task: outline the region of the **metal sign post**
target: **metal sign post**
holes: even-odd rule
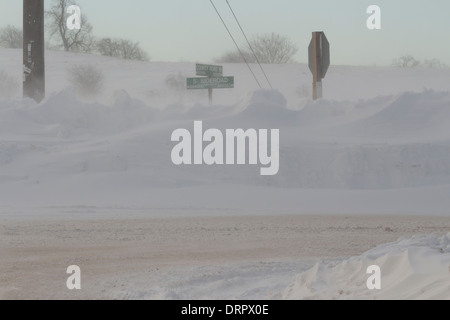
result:
[[[44,23],[44,0],[23,0],[23,96],[31,98],[39,103],[45,98],[45,70]]]
[[[220,66],[197,64],[196,67],[196,75],[199,76],[207,76],[208,78],[217,77],[222,77],[223,75],[223,68],[224,67]],[[209,104],[212,105],[213,89],[214,88],[208,88],[208,92]]]
[[[212,105],[212,101],[213,89],[234,88],[234,77],[223,77],[223,68],[224,67],[220,66],[197,64],[196,67],[196,75],[205,77],[191,78],[187,78],[187,89],[190,90],[204,89],[208,89],[209,104]]]
[[[313,75],[313,100],[318,100],[316,99],[322,98],[322,80],[325,76],[329,67],[330,63],[330,48],[328,40],[323,32],[313,32],[311,42],[309,46],[309,67]]]
[[[211,88],[208,89],[208,93],[209,103],[211,107],[213,100],[212,101],[213,94],[212,96],[213,92],[213,89]]]

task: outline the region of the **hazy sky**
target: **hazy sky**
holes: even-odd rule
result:
[[[331,44],[331,58],[333,64],[376,65],[389,65],[395,57],[410,53],[419,60],[437,58],[450,65],[450,1],[446,0],[339,0],[316,0],[312,1],[290,0],[229,0],[248,36],[273,32],[289,37],[300,49],[295,58],[298,62],[307,62],[307,48],[311,38],[311,31],[324,31]],[[139,42],[149,53],[153,61],[185,61],[210,62],[224,53],[235,49],[234,45],[211,5],[209,0],[130,0],[126,1],[110,0],[78,0],[81,9],[93,26],[95,36],[123,37]],[[21,26],[22,12],[22,0],[0,0],[0,27],[10,24]],[[244,40],[224,0],[213,0],[228,24],[239,44],[243,44]],[[365,23],[369,16],[366,12],[368,5],[375,5],[381,6],[382,30],[369,31]],[[53,0],[44,0],[47,8]]]

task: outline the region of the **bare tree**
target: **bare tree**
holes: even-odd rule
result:
[[[249,63],[255,63],[257,62],[255,58],[251,52],[243,51],[242,52],[242,56],[240,52],[236,50],[236,51],[232,52],[228,52],[216,60],[217,63],[242,63],[246,61]]]
[[[182,92],[185,90],[186,82],[186,76],[180,73],[176,74],[172,74],[167,76],[165,82],[166,86],[170,89],[177,92]]]
[[[119,39],[103,38],[97,42],[97,49],[101,55],[131,60],[147,61],[150,59],[147,53],[140,47],[139,43],[124,39]]]
[[[273,33],[271,34],[259,35],[250,40],[251,48],[245,49],[241,49],[242,54],[238,52],[229,52],[218,59],[218,62],[228,62],[233,63],[240,62],[244,62],[243,55],[248,63],[254,63],[258,61],[261,63],[276,64],[294,63],[293,56],[298,52],[298,48],[286,37]],[[249,46],[247,45],[241,47],[244,48]]]
[[[393,65],[394,66],[404,68],[412,68],[417,67],[420,65],[420,61],[416,60],[413,56],[409,55],[404,55],[394,60]]]
[[[50,37],[57,36],[59,37],[59,45],[64,48],[65,51],[84,52],[91,52],[95,43],[92,33],[92,27],[88,21],[86,15],[81,15],[81,28],[78,30],[69,30],[67,26],[67,21],[68,17],[67,8],[72,5],[76,5],[75,0],[54,0],[53,4],[49,11],[46,11],[46,15],[50,21],[48,26]]]
[[[22,48],[23,46],[23,34],[22,30],[14,26],[10,25],[9,25],[0,31],[0,46],[2,46],[8,48]]]
[[[256,37],[250,41],[254,51],[256,55],[261,63],[284,64],[293,62],[293,56],[298,52],[298,48],[286,37],[273,33],[271,34],[261,35]]]

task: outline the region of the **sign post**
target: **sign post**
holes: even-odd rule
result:
[[[187,90],[193,90],[208,89],[209,102],[212,106],[212,99],[213,89],[234,88],[234,77],[223,77],[223,68],[224,67],[220,66],[197,64],[196,67],[196,75],[204,77],[192,78],[187,78]]]
[[[23,0],[23,96],[31,98],[39,103],[45,98],[45,59],[44,54],[45,50],[44,43],[44,0]]]
[[[330,63],[330,48],[329,43],[324,33],[325,32],[313,32],[311,42],[309,46],[309,67],[313,75],[313,101],[323,97],[322,86],[322,80],[325,76],[329,67]]]

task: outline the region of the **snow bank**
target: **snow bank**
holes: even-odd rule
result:
[[[40,105],[26,99],[16,100],[0,99],[0,190],[9,201],[24,192],[52,203],[56,199],[50,195],[66,190],[64,197],[74,203],[82,200],[78,195],[87,193],[84,204],[94,204],[101,189],[109,199],[120,199],[125,195],[150,193],[149,188],[172,189],[214,186],[217,194],[213,198],[218,199],[238,186],[252,188],[268,188],[267,193],[292,189],[305,193],[307,189],[322,190],[386,190],[415,188],[443,187],[446,191],[450,183],[450,97],[449,91],[450,72],[446,70],[404,70],[393,68],[331,67],[324,89],[326,98],[315,102],[300,94],[301,84],[310,83],[310,73],[305,65],[267,65],[275,90],[256,90],[247,69],[239,64],[223,65],[227,73],[236,77],[236,89],[214,90],[214,106],[208,106],[207,91],[188,92],[181,87],[169,88],[165,80],[171,75],[177,75],[174,79],[181,82],[186,76],[195,76],[195,63],[147,63],[117,60],[98,56],[48,52],[48,95]],[[180,127],[191,130],[195,120],[202,120],[204,128],[231,129],[280,129],[280,169],[277,176],[261,177],[257,166],[174,166],[169,156],[174,145],[170,140],[171,133]],[[66,71],[70,66],[83,63],[94,64],[104,70],[106,79],[104,96],[90,102],[80,100],[73,89],[67,87]],[[0,62],[8,74],[22,67],[15,50],[4,50]],[[349,86],[365,93],[364,98],[346,91]],[[151,206],[158,200],[145,198],[141,200]],[[66,187],[64,181],[70,181],[70,188]],[[198,205],[206,203],[209,199],[203,199]],[[253,189],[252,195],[261,189]]]
[[[153,192],[150,188],[168,188],[213,187],[217,194],[211,199],[219,199],[237,186],[256,188],[297,189],[303,192],[307,189],[324,190],[389,190],[409,188],[447,187],[450,183],[450,131],[446,125],[450,120],[450,98],[448,93],[428,91],[347,103],[340,101],[323,100],[312,102],[302,110],[288,109],[286,97],[279,91],[256,91],[249,95],[246,101],[227,106],[215,105],[210,107],[199,104],[189,107],[182,104],[165,109],[154,108],[121,90],[115,92],[111,105],[80,101],[73,90],[69,89],[54,94],[38,105],[28,100],[0,100],[0,189],[9,201],[26,192],[30,193],[27,199],[40,198],[40,203],[56,201],[53,195],[65,192],[57,199],[70,202],[97,205],[100,193],[104,193],[103,197],[120,201],[125,195],[143,194],[145,198],[132,200],[151,207],[160,201],[144,195]],[[169,157],[174,144],[169,140],[174,129],[184,128],[192,131],[194,120],[203,120],[204,128],[231,129],[280,129],[280,170],[277,176],[260,177],[259,166],[174,166]],[[199,197],[197,206],[217,207],[209,199]],[[279,196],[278,206],[286,203],[286,197]],[[430,201],[432,213],[437,204]]]
[[[320,262],[309,270],[299,275],[296,281],[286,288],[283,299],[393,299],[397,300],[410,299],[433,299],[446,300],[450,299],[450,233],[445,236],[429,235],[418,236],[379,246],[357,257],[353,257],[338,263]],[[381,270],[381,290],[368,290],[367,281],[372,274],[367,274],[367,268],[373,265],[379,266]]]
[[[450,70],[404,70],[393,68],[331,67],[324,83],[324,99],[314,102],[310,100],[311,75],[306,65],[269,65],[266,70],[276,90],[256,90],[254,82],[244,64],[224,64],[226,74],[235,76],[235,89],[214,90],[214,105],[209,107],[207,91],[187,92],[184,88],[184,77],[195,76],[195,63],[150,63],[126,61],[90,55],[47,52],[47,98],[39,105],[28,99],[0,99],[0,215],[18,216],[23,205],[39,219],[53,211],[83,213],[90,217],[97,210],[122,217],[135,208],[148,216],[174,211],[177,215],[204,212],[211,215],[227,214],[229,208],[241,215],[256,210],[265,210],[273,214],[289,212],[311,214],[341,213],[450,214],[450,86]],[[421,236],[378,247],[360,256],[335,263],[322,262],[302,274],[284,291],[284,299],[416,299],[429,298],[450,299],[450,234],[444,237]],[[178,128],[192,129],[195,120],[203,120],[204,129],[280,129],[280,172],[274,177],[260,177],[258,166],[174,166],[170,157],[172,148],[171,133]],[[80,100],[73,89],[68,88],[67,69],[75,64],[94,64],[104,71],[106,81],[103,95],[90,102]],[[20,75],[22,71],[21,50],[0,50],[0,69],[11,75]],[[376,264],[382,268],[382,291],[369,291],[366,286],[367,266]],[[269,272],[266,268],[258,276],[262,287],[279,288],[279,279],[264,282]],[[194,275],[187,283],[185,292],[189,292],[200,279]],[[220,287],[227,289],[228,282],[212,278]],[[170,88],[167,82],[171,75],[178,82]],[[164,298],[178,297],[169,291],[161,293]],[[241,283],[244,277],[236,276],[236,283]]]
[[[115,92],[113,104],[109,106],[97,103],[92,103],[80,101],[77,97],[75,89],[70,88],[55,94],[48,98],[46,102],[31,109],[28,116],[32,121],[47,127],[60,128],[59,134],[63,131],[65,132],[64,137],[67,139],[69,134],[78,137],[88,134],[91,136],[118,134],[151,122],[155,118],[156,111],[141,101],[131,98],[127,92],[123,90]]]
[[[400,138],[419,141],[434,139],[444,140],[450,138],[450,131],[447,124],[450,117],[450,92],[437,92],[430,90],[425,90],[420,93],[406,92],[398,96],[393,102],[388,104],[384,109],[372,116],[352,124],[347,128],[348,132],[358,132],[358,136],[362,138],[395,139],[400,139]]]

